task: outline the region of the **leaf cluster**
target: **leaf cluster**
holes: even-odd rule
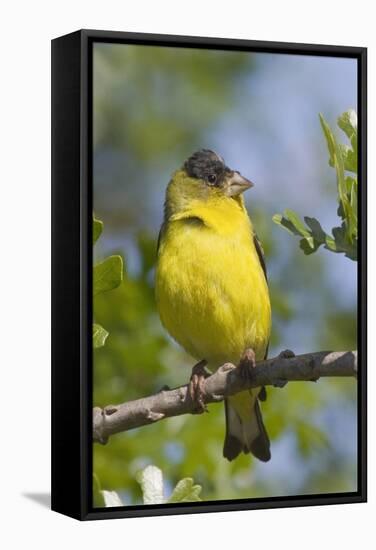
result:
[[[123,277],[123,264],[121,256],[117,255],[113,255],[100,262],[93,266],[93,296],[113,289],[117,287],[121,284]],[[103,347],[109,334],[107,330],[97,323],[93,323],[93,348]],[[95,244],[99,238],[103,230],[103,222],[93,217],[93,244]]]
[[[321,126],[326,140],[329,153],[329,165],[335,168],[337,183],[338,206],[337,213],[341,221],[340,225],[333,228],[331,234],[326,233],[316,218],[305,216],[304,223],[294,211],[286,209],[283,214],[275,214],[273,218],[274,222],[280,225],[292,234],[301,238],[300,247],[306,255],[312,254],[321,246],[333,252],[342,253],[347,257],[355,261],[357,260],[358,226],[357,204],[358,200],[358,190],[357,167],[358,163],[357,152],[358,148],[357,127],[357,116],[355,110],[349,110],[341,115],[337,122],[339,127],[346,135],[351,145],[339,143],[329,125],[320,113],[320,120]]]
[[[182,478],[176,485],[167,499],[165,496],[165,490],[162,470],[154,465],[149,465],[137,473],[136,478],[142,490],[143,503],[146,505],[170,503],[192,502],[201,501],[200,495],[202,487],[194,482],[192,478]],[[94,494],[96,506],[104,507],[123,506],[125,505],[120,496],[116,491],[101,490],[96,476],[94,476]]]

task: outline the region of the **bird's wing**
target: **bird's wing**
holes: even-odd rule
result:
[[[159,250],[159,249],[165,228],[165,222],[163,222],[160,229],[158,236],[157,245],[157,250],[156,248],[157,255]]]
[[[254,243],[258,257],[264,273],[266,281],[267,281],[267,272],[264,253],[263,248],[257,234],[254,234]],[[267,397],[266,390],[265,386],[263,386],[257,398],[261,401],[265,401]],[[264,359],[267,359],[269,344],[269,342],[268,342],[265,353]]]
[[[257,254],[265,276],[265,277],[267,281],[267,272],[264,253],[260,240],[255,232],[253,238]]]

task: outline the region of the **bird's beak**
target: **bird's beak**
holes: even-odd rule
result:
[[[250,181],[241,175],[238,171],[233,171],[227,181],[227,185],[226,194],[231,197],[236,196],[242,193],[255,185]]]

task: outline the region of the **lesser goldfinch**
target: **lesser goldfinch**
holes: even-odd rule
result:
[[[263,252],[246,209],[242,193],[254,185],[238,172],[227,167],[223,159],[213,151],[203,148],[190,156],[179,170],[174,173],[167,187],[163,222],[159,236],[156,272],[156,302],[162,323],[169,333],[191,356],[200,361],[192,371],[193,393],[202,406],[202,386],[203,364],[213,371],[226,362],[232,362],[246,372],[256,361],[266,358],[271,328],[271,310]],[[226,428],[223,455],[229,460],[236,458],[240,452],[251,453],[263,462],[270,459],[270,442],[262,420],[259,402],[265,390],[256,389],[240,393],[225,400]]]

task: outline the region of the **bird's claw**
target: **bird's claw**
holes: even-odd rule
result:
[[[209,375],[205,369],[207,362],[203,360],[193,366],[190,379],[189,386],[189,394],[191,399],[194,403],[196,407],[196,413],[202,413],[208,410],[204,402],[205,393],[204,384],[205,380]]]
[[[237,367],[234,364],[230,363],[224,363],[224,364],[220,366],[218,370],[222,372],[227,372],[235,369]]]
[[[295,353],[292,351],[288,349],[287,349],[280,352],[278,357],[282,359],[287,359],[295,357]]]

